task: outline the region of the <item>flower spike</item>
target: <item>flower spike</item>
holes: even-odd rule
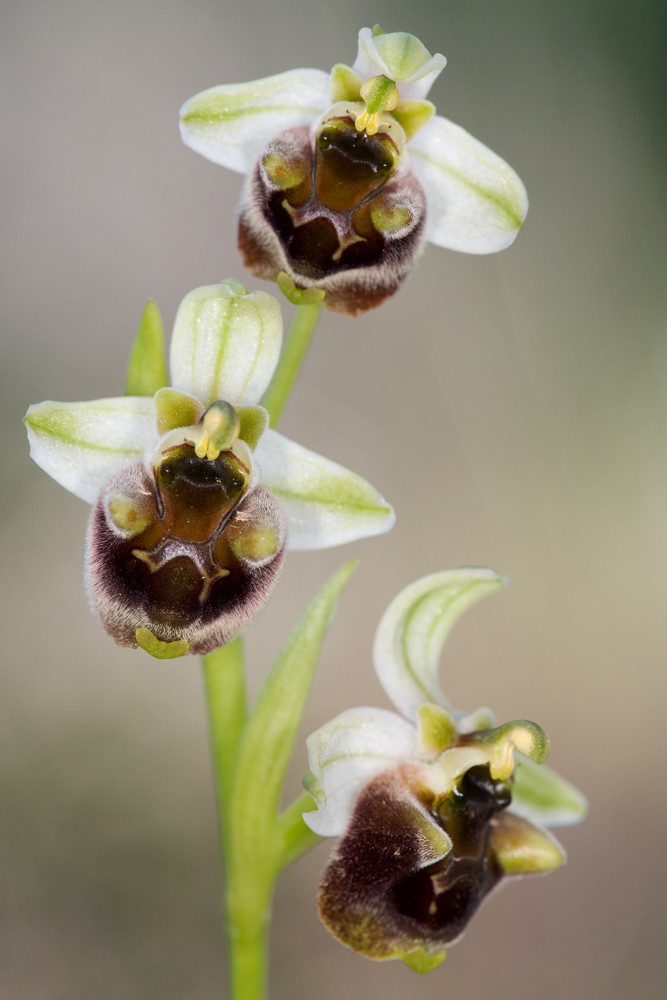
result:
[[[432,971],[443,960],[446,948],[458,939],[482,902],[504,878],[554,870],[565,861],[561,846],[539,823],[575,822],[585,815],[584,797],[554,772],[539,767],[548,754],[548,741],[541,727],[524,719],[495,727],[487,709],[467,716],[451,711],[436,682],[437,658],[450,628],[466,608],[503,585],[503,579],[490,570],[466,569],[431,575],[407,587],[390,605],[379,626],[375,644],[376,668],[385,689],[402,714],[368,708],[352,709],[328,723],[307,739],[310,771],[304,783],[317,803],[317,810],[303,814],[305,823],[318,835],[342,837],[323,875],[319,892],[320,918],[338,940],[366,957],[380,960],[398,958],[418,972]]]
[[[328,307],[352,315],[379,305],[396,290],[412,268],[426,239],[444,247],[470,253],[491,253],[505,248],[514,240],[525,218],[529,202],[521,180],[507,163],[459,127],[438,115],[426,96],[447,61],[441,54],[432,55],[416,37],[406,32],[385,33],[378,27],[359,31],[357,58],[352,66],[337,64],[329,74],[313,69],[294,70],[251,83],[216,86],[193,97],[181,108],[181,132],[184,143],[214,162],[247,175],[240,211],[239,246],[247,266],[256,276],[285,282],[285,275],[299,291],[317,290]]]

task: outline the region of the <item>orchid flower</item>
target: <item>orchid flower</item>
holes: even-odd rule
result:
[[[377,306],[398,289],[426,240],[457,251],[484,254],[502,250],[513,242],[526,216],[528,204],[524,185],[510,166],[461,127],[437,115],[426,95],[447,61],[440,53],[432,56],[416,37],[405,32],[385,33],[378,27],[360,29],[358,55],[352,67],[339,63],[330,73],[315,69],[297,69],[248,83],[216,86],[193,97],[180,109],[183,142],[213,162],[248,176],[240,209],[239,244],[246,265],[256,276],[273,279],[286,275],[298,288],[321,288],[329,308],[352,314]]]
[[[380,682],[400,714],[377,708],[359,708],[344,712],[308,738],[309,774],[304,784],[316,800],[317,810],[303,814],[306,824],[319,835],[343,837],[323,875],[319,893],[320,914],[326,926],[343,943],[371,959],[400,958],[418,971],[429,971],[443,961],[445,948],[459,937],[481,902],[504,878],[554,870],[564,862],[563,848],[543,827],[575,822],[585,814],[585,800],[571,784],[541,765],[548,753],[548,739],[538,725],[523,719],[497,726],[488,708],[466,715],[453,710],[438,687],[437,672],[441,647],[457,618],[478,600],[502,587],[504,581],[489,569],[466,569],[427,576],[408,587],[387,608],[375,637],[374,660]]]
[[[262,291],[249,294],[236,280],[195,289],[183,299],[176,317],[170,351],[171,387],[164,386],[166,375],[157,378],[158,392],[75,403],[44,402],[30,407],[25,418],[33,460],[59,483],[92,506],[86,546],[85,575],[90,602],[101,623],[120,645],[140,646],[159,657],[206,652],[233,639],[262,606],[276,580],[286,545],[296,549],[324,548],[389,530],[394,511],[363,478],[299,445],[267,427],[268,413],[258,404],[271,379],[281,351],[282,323],[278,301]],[[161,358],[161,324],[155,303],[148,303],[139,333],[159,325]]]

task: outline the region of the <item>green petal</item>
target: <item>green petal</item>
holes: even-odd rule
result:
[[[269,428],[263,436],[255,453],[263,484],[280,502],[288,521],[288,547],[298,549],[325,548],[388,531],[394,523],[394,510],[365,479],[337,464],[289,440]]]
[[[450,708],[438,685],[437,671],[442,648],[453,625],[465,611],[484,597],[501,589],[506,582],[491,569],[465,568],[435,574],[421,579],[404,589],[388,607],[377,630],[374,648],[375,668],[381,683],[395,706],[408,718],[416,720],[420,704],[429,702]]]
[[[268,385],[278,360],[282,341],[282,319],[279,304],[273,296],[261,291],[250,293],[237,281],[231,279],[216,285],[206,286],[193,290],[182,301],[177,314],[171,344],[170,363],[173,386],[195,397],[207,407],[219,399],[237,405],[256,404]]]
[[[152,396],[160,389],[168,384],[167,370],[162,319],[156,302],[150,298],[145,306],[130,357],[125,386],[125,395],[142,396]]]
[[[568,825],[581,821],[586,815],[588,807],[585,798],[577,788],[550,768],[544,765],[539,766],[527,758],[517,754],[517,765],[512,795],[512,811],[532,822],[544,826]]]
[[[402,101],[392,113],[404,130],[407,139],[409,139],[425,125],[433,116],[435,112],[435,106],[429,101]]]
[[[459,126],[437,115],[425,124],[410,142],[409,149],[413,168],[424,189],[427,199],[427,221],[426,238],[441,246],[467,253],[484,254],[499,251],[510,245],[523,225],[528,209],[527,193],[521,179],[506,162]]]
[[[338,64],[331,70],[331,104],[344,101],[346,102],[350,101],[357,102],[361,100],[360,89],[363,82],[355,72],[349,67],[343,64]]]
[[[146,449],[157,440],[154,398],[125,396],[77,403],[63,403],[48,401],[30,407],[24,420],[29,436],[31,456],[38,465],[60,484],[82,499],[93,504],[105,481],[123,466],[140,460]]]
[[[271,139],[286,129],[300,125],[310,125],[324,112],[331,102],[329,73],[314,69],[297,69],[248,83],[217,86],[200,93],[185,103],[181,110],[181,133],[184,143],[211,161],[242,173],[248,172],[255,164],[261,152]]]
[[[263,434],[268,426],[269,418],[268,411],[261,406],[242,406],[237,408],[237,412],[240,420],[240,437],[250,448],[254,450]]]

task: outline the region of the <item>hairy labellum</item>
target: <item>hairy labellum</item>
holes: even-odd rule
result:
[[[433,955],[458,939],[487,894],[499,883],[504,871],[494,851],[495,830],[504,824],[503,811],[512,800],[508,783],[491,779],[488,766],[471,767],[443,803],[428,801],[410,787],[408,774],[397,771],[385,772],[371,781],[359,795],[351,822],[324,874],[319,893],[320,916],[330,931],[343,943],[371,958],[384,959],[408,953],[418,944]]]
[[[326,305],[349,315],[377,306],[394,293],[410,270],[422,244],[426,206],[422,187],[412,173],[399,167],[402,144],[400,125],[389,126],[373,135],[356,129],[354,119],[343,112],[327,118],[319,128],[314,142],[307,126],[288,129],[270,142],[248,182],[240,215],[239,244],[246,266],[259,277],[274,279],[284,270],[300,288],[314,287],[324,289]]]
[[[199,458],[189,443],[170,449],[153,471],[138,463],[125,467],[109,480],[92,510],[87,539],[87,584],[91,602],[103,626],[120,645],[137,645],[137,629],[148,629],[159,642],[187,641],[190,653],[205,653],[233,639],[262,606],[276,581],[285,545],[285,519],[276,501],[262,487],[250,486],[249,471],[232,451],[221,452],[216,459]]]

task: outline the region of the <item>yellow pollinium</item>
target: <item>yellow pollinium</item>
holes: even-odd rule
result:
[[[211,405],[204,415],[198,428],[199,432],[198,440],[194,441],[196,457],[212,460],[217,459],[221,452],[229,450],[240,435],[240,419],[235,409],[228,402],[218,401]]]
[[[355,118],[355,126],[358,131],[365,131],[369,136],[377,133],[382,123],[380,116],[395,109],[399,102],[399,92],[394,82],[383,74],[369,79],[361,86],[360,93],[366,108]]]

